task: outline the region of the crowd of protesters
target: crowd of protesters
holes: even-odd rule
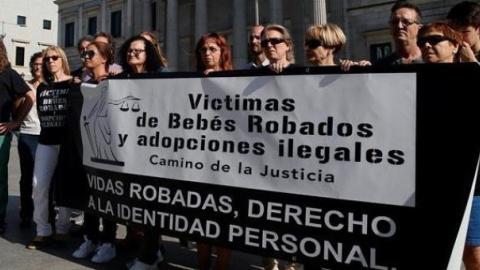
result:
[[[43,51],[33,54],[30,60],[30,69],[34,79],[26,82],[11,68],[4,43],[0,40],[0,234],[6,231],[5,219],[8,197],[8,162],[12,131],[19,129],[18,149],[21,169],[20,190],[21,194],[20,227],[29,228],[36,223],[36,235],[27,245],[27,249],[40,249],[49,243],[66,241],[70,226],[70,209],[60,206],[56,219],[53,207],[52,182],[54,177],[81,177],[86,182],[86,175],[82,168],[82,150],[70,145],[82,145],[78,135],[81,108],[72,105],[72,101],[81,99],[80,84],[84,82],[95,84],[118,74],[149,73],[169,72],[168,63],[156,38],[151,32],[144,31],[126,40],[120,48],[116,63],[114,39],[107,33],[100,33],[92,37],[87,36],[79,40],[77,46],[83,65],[71,73],[64,49],[54,45]],[[420,9],[414,4],[407,1],[397,1],[391,9],[389,25],[395,48],[392,54],[372,63],[365,60],[357,61],[337,59],[338,54],[347,41],[342,29],[335,24],[313,25],[306,30],[304,48],[306,58],[311,66],[341,66],[346,72],[353,66],[377,66],[432,63],[476,62],[480,60],[480,5],[474,2],[464,1],[452,7],[445,20],[422,24]],[[289,30],[281,25],[252,26],[248,40],[250,61],[244,69],[269,69],[277,73],[295,66],[294,49]],[[105,263],[115,258],[116,223],[103,218],[103,232],[99,231],[100,217],[85,212],[83,229],[84,241],[80,247],[72,253],[73,257],[81,259],[89,258],[95,263]],[[195,45],[196,70],[207,76],[212,72],[233,70],[230,46],[223,36],[213,31],[203,35]],[[128,227],[127,238],[141,235],[141,247],[137,258],[127,264],[128,269],[157,269],[157,264],[163,260],[163,249],[160,230]],[[464,262],[467,269],[480,269],[480,185],[476,186],[475,193],[464,255]],[[203,243],[197,243],[197,257],[199,269],[211,269],[210,259],[213,246]],[[216,270],[229,269],[231,251],[223,247],[215,247],[217,251]],[[264,269],[278,269],[278,260],[273,258],[263,258]],[[314,266],[292,262],[285,265],[289,269],[318,269]],[[37,104],[52,104],[47,106]]]

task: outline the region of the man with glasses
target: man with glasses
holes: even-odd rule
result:
[[[420,20],[421,13],[419,8],[414,4],[407,1],[398,1],[392,8],[389,22],[390,28],[390,32],[394,41],[395,47],[395,51],[391,54],[374,62],[373,65],[382,65],[384,66],[391,65],[418,63],[423,63],[421,56],[421,51],[417,44],[417,35],[420,28],[421,27]]]
[[[245,69],[253,69],[260,68],[264,66],[268,66],[270,62],[266,57],[263,52],[261,44],[261,36],[264,26],[262,25],[256,25],[251,28],[251,32],[249,37],[248,44],[251,62],[246,65]]]

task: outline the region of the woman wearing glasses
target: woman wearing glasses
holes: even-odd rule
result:
[[[203,35],[198,41],[195,48],[196,64],[196,70],[207,75],[211,72],[219,71],[232,70],[233,68],[231,60],[231,55],[230,48],[225,38],[221,35],[214,32],[210,32]],[[211,269],[211,258],[212,246],[204,243],[197,243],[197,256],[198,266],[200,270],[204,270]],[[225,270],[229,269],[231,250],[223,247],[216,247],[217,253],[216,270]]]
[[[116,250],[114,245],[116,237],[116,223],[107,219],[102,219],[103,231],[101,235],[99,230],[100,218],[87,212],[84,215],[84,224],[85,234],[84,236],[85,242],[71,255],[76,258],[86,258],[94,253],[91,261],[97,263],[105,263],[116,257]],[[66,173],[79,178],[77,182],[87,183],[87,178],[82,166],[82,150],[76,147],[83,145],[80,138],[80,124],[82,97],[81,93],[72,93],[70,96],[69,116],[67,120],[67,137],[70,141],[67,145],[63,145],[60,153],[61,161],[66,161],[62,167]],[[109,66],[113,63],[114,57],[110,45],[99,41],[90,43],[82,53],[85,68],[90,71],[91,76],[87,83],[98,84],[109,76]],[[87,198],[82,198],[83,201],[87,201]]]
[[[276,24],[267,25],[262,32],[261,46],[265,55],[270,62],[269,66],[274,72],[279,72],[295,63],[294,53],[293,49],[293,45],[290,34],[286,28],[280,25]]]
[[[80,91],[79,84],[73,83],[66,55],[60,47],[56,46],[52,46],[43,51],[43,62],[42,71],[45,82],[40,84],[37,89],[37,109],[40,119],[41,130],[35,158],[35,164],[33,181],[34,187],[33,197],[34,201],[34,220],[37,225],[37,233],[33,240],[27,246],[28,249],[37,249],[47,242],[53,234],[53,230],[48,218],[55,213],[50,213],[49,204],[50,190],[50,186],[57,163],[62,137],[65,133],[65,122],[67,115],[68,101],[68,95],[70,91]],[[53,240],[60,241],[66,240],[66,236],[69,231],[70,225],[70,209],[63,207],[59,207],[58,217],[55,225],[56,233]]]
[[[463,43],[462,37],[460,33],[454,30],[445,22],[440,21],[438,22],[434,22],[426,25],[421,28],[418,35],[417,44],[422,53],[422,58],[425,63],[449,63],[456,62],[458,53],[460,49],[459,45]]]
[[[159,61],[160,57],[152,42],[141,36],[137,35],[125,41],[120,50],[120,62],[124,73],[132,74],[139,73],[156,73],[168,71],[163,65],[167,63]],[[144,269],[157,269],[158,264],[163,261],[163,256],[159,248],[159,243],[160,231],[155,228],[143,229],[143,236],[140,243],[140,249],[139,256],[127,264],[127,268],[131,270]],[[129,227],[127,229],[128,237],[132,237],[131,235],[133,231],[138,229]]]
[[[341,28],[334,24],[327,24],[323,25],[313,25],[308,28],[305,35],[305,49],[307,61],[314,66],[336,66],[335,59],[338,53],[346,43],[346,37]],[[350,66],[356,65],[363,66],[371,65],[369,61],[362,61],[356,62],[349,60],[340,60],[339,63],[344,70],[349,70]]]
[[[202,72],[206,74],[213,71],[219,71],[232,70],[233,66],[231,60],[231,55],[230,48],[226,40],[223,36],[218,34],[214,32],[204,34],[197,43],[195,48],[196,70]]]

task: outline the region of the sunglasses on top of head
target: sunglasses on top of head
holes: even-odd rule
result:
[[[324,43],[319,40],[315,39],[310,39],[305,41],[305,46],[309,47],[311,49],[315,49],[320,46],[324,46]]]
[[[441,42],[445,41],[449,41],[455,43],[456,43],[455,41],[445,36],[441,35],[429,35],[431,36],[426,36],[418,38],[417,43],[417,44],[419,47],[423,47],[425,46],[427,42],[431,45],[433,46],[436,45]]]
[[[269,42],[271,44],[274,45],[272,46],[285,42],[285,39],[281,38],[271,38],[267,39],[263,39],[261,42],[261,46],[263,47],[267,47]]]
[[[57,55],[52,55],[54,56],[47,56],[43,58],[44,62],[50,62],[50,60],[56,61],[61,57]]]
[[[81,56],[82,59],[92,59],[95,55],[95,51],[91,50],[87,50],[89,51],[84,51]]]

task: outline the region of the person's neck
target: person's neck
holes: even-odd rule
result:
[[[255,55],[252,60],[255,65],[257,66],[261,66],[265,60],[266,58],[266,56],[262,53]]]
[[[41,78],[39,77],[34,77],[33,79],[28,82],[32,85],[33,85],[34,89],[35,87],[36,89],[41,82]]]
[[[100,79],[105,77],[108,76],[108,73],[105,69],[103,65],[99,67],[93,70],[92,69],[93,78],[95,81],[99,81]]]
[[[480,51],[480,40],[478,41],[474,44],[473,43],[473,47],[472,45],[471,48],[474,53],[475,54],[477,55]]]
[[[395,53],[400,57],[401,57],[404,62],[408,63],[416,59],[421,57],[421,51],[419,47],[417,46],[415,42],[405,42],[403,43],[397,43],[396,45],[396,49]]]
[[[54,82],[57,82],[64,81],[71,78],[67,75],[62,72],[64,71],[58,71],[57,73],[53,74]]]
[[[136,65],[132,67],[134,73],[144,73],[145,71],[145,69],[143,65]]]
[[[335,64],[334,60],[333,55],[331,57],[327,57],[325,58],[319,59],[315,65],[318,66],[334,66]]]
[[[290,63],[285,57],[284,59],[276,60],[270,60],[270,64],[275,64],[273,63],[281,64],[285,67],[290,65]]]

